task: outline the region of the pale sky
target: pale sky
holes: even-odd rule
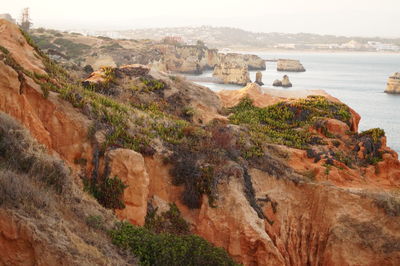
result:
[[[138,0],[66,0],[0,0],[0,13],[9,13],[15,18],[19,19],[22,7],[30,7],[31,17],[34,27],[44,27],[64,30],[68,29],[121,30],[136,28],[157,27],[193,26],[207,25],[236,27],[257,32],[275,32],[296,33],[300,32],[354,36],[367,36],[400,37],[400,0],[257,0]]]

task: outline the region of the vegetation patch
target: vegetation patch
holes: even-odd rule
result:
[[[381,153],[380,149],[382,146],[381,138],[385,136],[385,133],[383,129],[378,128],[374,128],[366,131],[361,132],[359,135],[360,143],[364,148],[364,155],[366,163],[374,165],[381,161],[382,161],[382,151]],[[359,145],[357,145],[355,149],[356,153],[360,150]]]
[[[27,174],[35,178],[39,182],[45,184],[56,192],[61,193],[65,191],[66,184],[69,171],[64,165],[62,161],[58,161],[47,155],[45,149],[30,137],[26,130],[19,124],[4,113],[0,112],[0,158],[4,165],[13,169],[21,173]]]
[[[77,57],[81,55],[86,51],[90,49],[90,46],[85,44],[77,43],[67,39],[61,38],[56,38],[53,43],[59,46],[60,49],[64,51],[68,55],[66,56]]]
[[[145,222],[145,227],[152,232],[159,234],[160,233],[168,233],[176,235],[185,235],[190,234],[189,225],[181,216],[180,211],[174,202],[169,204],[170,209],[168,211],[164,212],[159,215],[157,213],[157,208],[153,208],[150,204],[148,210]]]
[[[338,103],[334,103],[321,96],[310,96],[305,99],[301,99],[291,102],[283,102],[263,108],[256,107],[250,98],[246,97],[241,100],[239,104],[229,110],[231,114],[229,117],[231,123],[244,126],[248,129],[247,135],[250,137],[252,144],[249,148],[243,150],[243,154],[245,158],[250,158],[262,155],[262,143],[269,142],[285,145],[291,147],[302,149],[306,149],[311,144],[323,144],[317,137],[312,135],[309,130],[314,124],[317,119],[322,117],[338,119],[349,124],[350,122],[351,114],[347,106]]]
[[[106,208],[113,209],[124,209],[125,205],[122,199],[124,189],[128,187],[116,176],[112,178],[107,177],[100,181],[93,178],[83,178],[85,190],[94,196],[98,201],[102,205]]]
[[[364,131],[359,134],[359,136],[367,136],[371,137],[374,142],[374,143],[378,143],[380,141],[381,137],[384,137],[385,135],[385,131],[382,129],[378,128],[374,128],[372,129],[371,129]]]
[[[145,228],[140,227],[136,227],[128,223],[119,223],[114,230],[110,232],[113,242],[120,247],[130,250],[133,254],[139,258],[141,265],[231,265],[237,265],[222,248],[215,247],[205,240],[198,236],[192,235],[186,235],[180,236],[166,233],[156,234]]]

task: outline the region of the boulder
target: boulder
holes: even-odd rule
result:
[[[255,83],[256,83],[261,86],[265,84],[262,82],[262,74],[259,70],[256,74],[256,79]]]
[[[277,71],[296,72],[304,72],[306,71],[302,64],[301,64],[299,60],[283,59],[279,59],[277,63]]]
[[[400,72],[397,72],[390,76],[388,80],[387,85],[385,92],[388,93],[396,94],[400,94]]]
[[[275,81],[274,79],[273,86],[280,87],[282,86],[282,81],[278,79],[276,79]]]
[[[288,76],[286,75],[284,75],[283,78],[282,83],[282,87],[289,88],[287,87],[292,87],[292,83],[290,81]]]
[[[248,69],[247,65],[235,63],[236,62],[223,62],[225,63],[218,64],[214,69],[213,76],[221,79],[223,83],[228,84],[246,85],[247,83],[251,82],[249,75]]]

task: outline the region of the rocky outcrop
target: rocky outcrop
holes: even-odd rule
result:
[[[388,80],[387,85],[385,92],[387,93],[396,94],[400,94],[400,72],[397,72],[390,76]]]
[[[144,225],[146,215],[148,198],[149,178],[146,168],[143,156],[140,154],[134,151],[126,149],[116,149],[107,153],[106,157],[108,158],[109,162],[110,176],[117,176],[130,188],[125,190],[123,197],[123,200],[126,206],[121,210],[116,210],[117,216],[122,220],[127,220],[134,224],[142,226]]]
[[[212,69],[218,63],[218,59],[217,50],[213,49],[208,49],[207,47],[194,45],[179,45],[161,44],[156,46],[156,49],[160,51],[163,56],[162,60],[165,65],[167,71],[183,73],[190,74],[201,74],[204,70],[208,69]]]
[[[272,85],[276,87],[281,87],[282,85],[282,81],[278,79],[274,80],[274,81]]]
[[[256,78],[255,83],[256,83],[261,86],[265,84],[262,82],[262,74],[259,70],[256,74]]]
[[[288,76],[286,75],[284,75],[282,81],[282,87],[286,88],[291,87],[292,87],[292,83],[290,81]]]
[[[282,80],[278,80],[278,79],[273,82],[273,86],[278,87],[283,87],[285,88],[292,87],[292,83],[290,81],[288,76],[286,75],[284,75]]]
[[[299,60],[281,59],[280,58],[277,62],[277,71],[296,72],[304,72],[306,71],[302,64],[301,64]]]
[[[246,65],[230,62],[223,62],[225,63],[218,64],[214,69],[213,76],[219,78],[223,81],[223,83],[229,84],[246,85],[249,81],[250,83],[250,78],[247,66]]]
[[[219,56],[218,62],[221,63],[227,62],[241,64],[247,65],[249,71],[250,70],[264,70],[266,69],[265,60],[256,55],[247,54],[231,53],[225,54],[222,53],[218,54],[218,58]]]

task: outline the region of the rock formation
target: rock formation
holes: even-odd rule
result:
[[[219,54],[218,55],[218,62],[221,63],[227,62],[241,64],[247,65],[249,71],[250,70],[265,70],[266,68],[265,62],[263,59],[256,55],[247,54],[231,53],[225,54],[221,53]]]
[[[282,87],[289,88],[287,87],[292,87],[292,83],[290,81],[288,76],[286,75],[284,75],[282,81]]]
[[[400,72],[397,72],[390,76],[388,80],[387,85],[385,92],[387,93],[396,94],[400,94]]]
[[[273,82],[273,86],[278,87],[283,87],[285,88],[292,87],[292,83],[290,81],[288,76],[286,75],[284,75],[282,80],[278,80],[278,79]]]
[[[299,60],[281,59],[280,58],[277,62],[277,71],[296,72],[304,72],[306,71],[302,64],[301,64]]]
[[[230,62],[223,62],[225,63],[218,64],[214,69],[213,76],[219,78],[223,81],[223,83],[229,84],[246,85],[250,80],[249,74],[248,70],[247,65]]]
[[[147,202],[163,206],[175,202],[192,232],[225,249],[236,261],[245,265],[398,265],[400,261],[400,199],[394,191],[400,189],[400,164],[397,153],[387,147],[384,132],[377,129],[358,133],[359,114],[322,91],[297,92],[271,89],[265,90],[253,83],[237,91],[222,91],[217,95],[207,88],[152,70],[145,74],[140,71],[143,67],[112,68],[101,71],[93,86],[82,88],[77,85],[65,86],[62,76],[66,74],[29,45],[16,26],[0,20],[0,110],[20,121],[40,143],[69,166],[75,176],[73,194],[54,209],[42,213],[38,218],[33,215],[23,217],[17,213],[9,213],[10,208],[0,205],[0,263],[8,265],[23,263],[34,265],[74,264],[79,265],[120,265],[133,263],[113,250],[104,234],[87,227],[85,220],[88,216],[104,215],[105,221],[112,221],[114,216],[81,191],[79,175],[86,180],[116,175],[128,185],[122,197],[127,209],[116,210],[118,217],[139,225],[144,223],[144,215],[149,211]],[[86,236],[95,234],[101,242],[97,243]],[[222,115],[222,107],[230,113]],[[239,77],[247,76],[238,71]]]
[[[276,87],[281,87],[282,85],[282,81],[278,79],[274,80],[274,81],[272,85]]]
[[[145,40],[116,40],[105,37],[84,36],[58,32],[56,36],[43,30],[32,30],[33,35],[39,42],[41,46],[51,57],[64,65],[72,69],[91,65],[95,71],[104,66],[109,66],[114,67],[133,64],[143,64],[159,71],[192,74],[200,74],[206,70],[212,70],[216,65],[226,61],[229,62],[247,65],[249,70],[265,70],[265,61],[256,55],[229,53],[231,54],[219,54],[217,49],[210,49],[203,45],[187,45],[176,42],[160,42]]]
[[[262,82],[262,74],[259,70],[256,74],[256,78],[255,83],[256,83],[261,86],[265,84]]]

